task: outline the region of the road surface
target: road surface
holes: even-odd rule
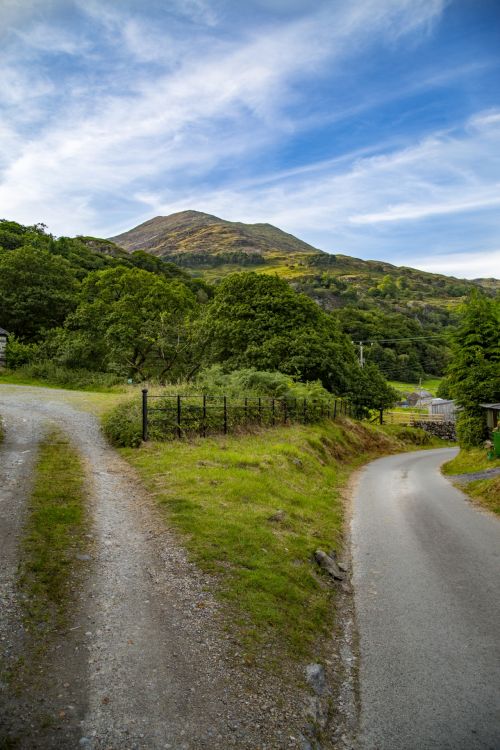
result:
[[[355,495],[352,521],[353,573],[357,622],[359,630],[361,715],[358,742],[359,750],[469,750],[500,749],[500,519],[476,508],[438,472],[441,464],[456,455],[456,449],[441,449],[393,456],[372,462],[362,473]]]

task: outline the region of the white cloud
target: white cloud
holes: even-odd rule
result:
[[[435,273],[441,273],[455,276],[459,278],[500,278],[500,249],[494,249],[470,253],[439,254],[441,255],[416,257],[415,264],[420,269]]]
[[[3,171],[0,199],[4,214],[29,222],[43,218],[57,234],[88,230],[105,223],[94,207],[107,197],[127,200],[136,183],[161,175],[172,191],[179,169],[197,170],[198,175],[240,152],[250,156],[254,149],[281,136],[290,125],[282,112],[295,84],[350,55],[375,34],[399,34],[438,16],[444,4],[439,0],[384,0],[368,0],[352,5],[327,6],[315,14],[268,30],[252,31],[244,41],[231,42],[210,36],[205,39],[201,60],[197,48],[183,58],[181,65],[147,80],[133,69],[119,68],[119,82],[126,86],[126,73],[130,76],[128,87],[114,95],[100,89],[94,98],[84,79],[72,79],[63,108],[36,136],[31,133],[20,155],[15,155]],[[129,14],[120,12],[116,5],[89,3],[82,6],[110,30],[121,28],[122,34],[114,43],[119,48],[124,38],[139,57],[145,53],[139,41],[141,31]],[[38,26],[24,33],[33,45],[44,36]],[[72,42],[59,37],[59,47],[73,50]],[[190,8],[207,6],[194,2]]]

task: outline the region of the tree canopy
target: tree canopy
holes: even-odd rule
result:
[[[458,327],[451,337],[452,351],[452,361],[448,369],[446,387],[447,391],[456,401],[461,408],[458,427],[459,437],[464,445],[478,445],[484,437],[484,410],[480,407],[481,403],[500,403],[500,300],[490,298],[479,292],[473,291],[461,311],[461,316]]]
[[[277,370],[307,380],[319,380],[331,391],[344,392],[349,384],[356,361],[354,350],[350,341],[340,330],[338,323],[305,295],[294,292],[286,282],[275,276],[247,272],[232,275],[223,280],[217,288],[214,298],[207,307],[202,326],[205,343],[205,359],[209,364],[221,363],[228,369],[254,367],[260,370]]]

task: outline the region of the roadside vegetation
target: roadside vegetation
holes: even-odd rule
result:
[[[317,548],[341,554],[345,505],[343,494],[348,478],[354,469],[372,458],[385,453],[444,444],[421,431],[396,426],[386,429],[342,419],[336,422],[326,420],[316,425],[297,425],[190,441],[151,442],[138,449],[122,448],[121,453],[138,471],[145,484],[154,495],[168,523],[179,531],[192,559],[204,570],[217,575],[219,596],[231,607],[230,627],[236,625],[249,660],[264,651],[272,661],[284,650],[296,657],[310,657],[315,647],[332,626],[336,588],[328,577],[319,570],[312,557]]]
[[[49,433],[41,443],[35,470],[34,484],[27,514],[27,519],[21,544],[19,575],[19,586],[24,595],[22,599],[26,625],[39,639],[40,631],[64,625],[79,568],[84,564],[77,558],[84,553],[86,543],[87,520],[85,500],[84,470],[79,455],[61,432],[53,430]]]
[[[442,470],[445,475],[472,474],[476,472],[500,468],[500,458],[488,459],[486,447],[462,449],[458,455],[452,460],[443,465]],[[461,490],[465,492],[474,500],[492,512],[500,515],[500,475],[489,478],[476,480],[460,486]]]

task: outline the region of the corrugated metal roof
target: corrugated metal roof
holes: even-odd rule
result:
[[[496,410],[500,411],[500,403],[494,403],[492,404],[479,404],[481,407],[489,409]]]
[[[9,334],[6,330],[0,327],[0,335],[4,335],[8,336]]]

